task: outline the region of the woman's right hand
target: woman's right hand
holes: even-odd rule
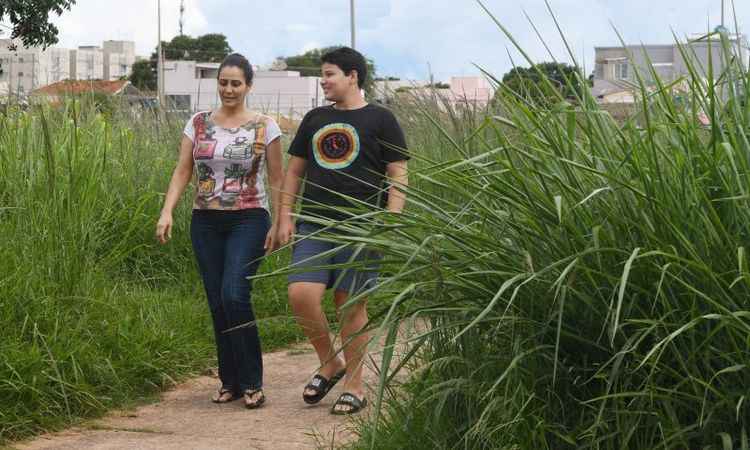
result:
[[[156,237],[158,241],[162,244],[166,244],[171,238],[171,234],[173,221],[172,215],[167,213],[162,213],[157,223],[156,230]]]
[[[277,246],[279,247],[284,246],[290,243],[295,233],[295,226],[293,221],[289,218],[282,218],[279,223],[277,233]]]

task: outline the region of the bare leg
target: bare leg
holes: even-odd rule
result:
[[[296,319],[316,351],[321,365],[319,374],[329,379],[345,366],[340,357],[333,357],[336,353],[331,340],[329,325],[321,306],[326,287],[323,283],[295,282],[288,286],[288,295],[289,301]],[[312,395],[316,392],[311,390],[306,390],[305,395]]]
[[[362,378],[363,364],[367,351],[367,346],[369,342],[369,334],[360,332],[367,325],[368,317],[366,307],[366,299],[361,300],[355,304],[348,307],[344,310],[339,309],[349,298],[349,292],[337,290],[334,294],[334,301],[339,312],[341,324],[341,333],[344,355],[346,360],[347,374],[344,390],[360,398],[364,398],[364,388]],[[348,406],[337,405],[336,409],[340,411],[349,410]]]

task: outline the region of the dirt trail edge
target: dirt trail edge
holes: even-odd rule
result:
[[[312,406],[304,404],[301,396],[303,388],[318,365],[317,357],[310,346],[297,346],[292,349],[264,354],[266,404],[258,410],[245,410],[242,400],[220,405],[211,403],[209,399],[218,387],[218,380],[214,377],[205,376],[189,380],[164,393],[160,402],[140,407],[130,411],[113,411],[103,418],[69,430],[43,435],[30,441],[11,444],[11,448],[19,450],[49,450],[90,449],[100,450],[127,449],[309,449],[324,445],[329,448],[333,442],[339,445],[354,439],[351,419],[329,414],[330,407],[343,390],[343,381],[336,386],[320,404]],[[377,382],[371,364],[367,364],[366,377],[370,386]],[[379,361],[378,355],[372,354]]]

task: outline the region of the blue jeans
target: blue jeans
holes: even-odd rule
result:
[[[260,263],[259,259],[264,255],[264,242],[270,227],[269,213],[264,209],[247,209],[238,211],[194,210],[191,223],[191,239],[204,285],[213,322],[218,358],[218,372],[223,387],[238,395],[248,389],[258,389],[262,387],[263,367],[260,340],[251,303],[252,283],[246,278],[255,274]],[[227,332],[231,328],[248,323],[252,324]]]

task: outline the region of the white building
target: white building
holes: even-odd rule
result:
[[[48,48],[45,52],[39,47],[26,48],[18,41],[13,41],[3,38],[0,42],[0,67],[2,71],[0,75],[0,82],[7,86],[8,94],[24,95],[39,87],[65,79],[70,78],[70,63],[68,50],[56,48]],[[15,50],[10,50],[11,45],[15,45]]]
[[[708,78],[709,60],[713,69],[713,74],[715,81],[723,76],[728,58],[735,58],[744,71],[747,67],[750,46],[745,35],[727,35],[731,54],[726,56],[718,36],[714,36],[710,42],[703,36],[697,36],[681,44],[653,45],[633,45],[613,47],[595,47],[595,63],[593,95],[602,103],[631,103],[635,101],[637,88],[637,73],[649,85],[655,85],[652,69],[665,84],[690,76],[690,65],[704,78]]]
[[[131,41],[115,41],[109,40],[103,42],[103,79],[113,81],[130,75],[132,71],[132,65],[136,62],[135,43]]]
[[[429,83],[425,81],[393,79],[384,79],[382,80],[377,80],[373,82],[373,100],[378,102],[387,104],[398,92],[415,88],[422,88],[428,85]]]
[[[104,52],[100,47],[94,46],[80,46],[76,49],[70,51],[70,67],[71,79],[86,80],[100,80],[104,78]]]
[[[8,95],[16,95],[23,96],[40,87],[68,79],[95,79],[116,80],[131,73],[136,58],[134,41],[105,41],[102,49],[95,46],[82,46],[75,50],[53,47],[44,50],[40,47],[24,47],[20,40],[0,39],[0,83],[7,87]],[[16,48],[11,50],[12,45]]]
[[[461,77],[452,77],[449,84],[452,98],[452,102],[456,105],[473,106],[486,106],[493,99],[495,92],[495,88],[487,78],[482,76],[463,76]]]
[[[279,114],[291,119],[299,120],[311,109],[326,104],[320,84],[320,77],[302,77],[298,71],[264,71],[255,71],[252,89],[246,100],[247,107],[268,114]],[[193,111],[213,109],[220,105],[218,94],[218,63],[199,63],[195,61],[166,61],[164,65],[165,100],[169,108]]]
[[[495,92],[495,88],[487,78],[480,76],[464,76],[460,77],[451,77],[450,82],[446,84],[432,84],[426,81],[406,80],[379,80],[374,82],[373,99],[386,105],[401,94],[407,95],[411,94],[426,98],[437,96],[441,102],[446,102],[453,107],[462,106],[485,106],[493,99]]]

